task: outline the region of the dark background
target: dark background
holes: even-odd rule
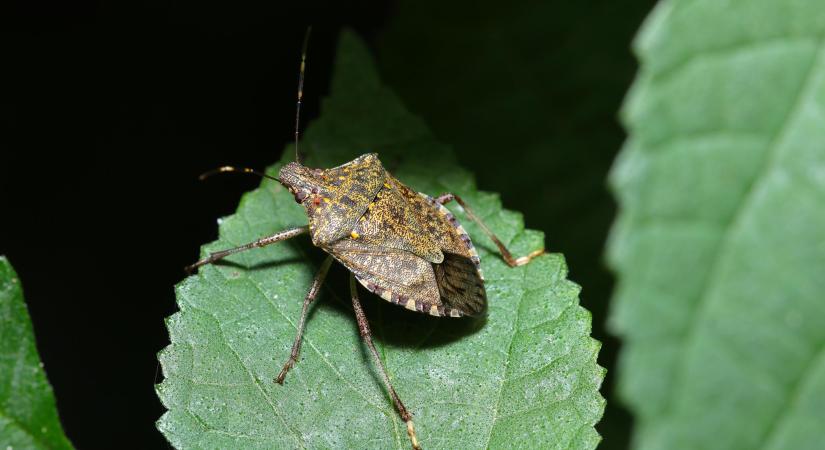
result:
[[[427,105],[415,101],[415,77],[400,75],[394,62],[430,30],[423,15],[418,34],[390,30],[406,9],[393,2],[322,3],[218,2],[70,3],[55,1],[0,6],[3,70],[6,77],[0,97],[0,200],[0,254],[6,254],[22,279],[42,358],[54,389],[66,434],[78,448],[163,448],[167,445],[153,423],[164,412],[153,390],[159,378],[156,353],[169,342],[162,319],[175,311],[173,286],[184,277],[183,267],[197,259],[199,246],[216,238],[216,218],[233,213],[241,193],[256,187],[258,179],[229,175],[198,183],[197,174],[221,165],[232,164],[261,168],[276,161],[292,133],[298,60],[306,24],[313,23],[303,124],[318,114],[319,100],[326,93],[338,34],[342,27],[354,28],[376,51],[378,65],[388,82],[446,143],[453,144],[462,163],[477,174],[480,188],[501,192],[505,206],[524,212],[528,226],[546,231],[550,249],[566,254],[572,279],[583,286],[582,303],[594,313],[594,335],[605,343],[599,363],[612,370],[618,345],[604,330],[612,280],[600,256],[615,210],[603,180],[625,136],[615,117],[636,67],[628,47],[652,0],[613,5],[610,1],[548,2],[554,14],[547,21],[547,39],[534,40],[529,48],[558,56],[551,107],[553,117],[565,118],[575,111],[587,119],[554,131],[571,143],[540,152],[512,148],[498,152],[466,146],[450,135],[451,124],[426,113]],[[612,397],[611,372],[603,390],[609,405],[600,428],[606,448],[626,448],[631,418]],[[469,12],[460,19],[482,21],[492,33],[508,5],[453,4],[451,13]],[[569,176],[553,176],[525,169],[559,163]],[[439,56],[431,38],[424,54]],[[563,199],[572,197],[581,208],[570,210]],[[461,39],[473,43],[473,33],[464,31]]]

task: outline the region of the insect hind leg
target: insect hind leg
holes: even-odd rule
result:
[[[379,369],[383,381],[393,401],[395,407],[406,424],[408,433],[413,449],[417,450],[421,450],[415,431],[412,416],[406,408],[390,382],[389,376],[373,342],[368,322],[361,306],[357,291],[357,284],[354,275],[350,274],[350,289],[354,310],[356,317],[360,334],[367,345]]]
[[[527,255],[515,258],[512,254],[496,235],[478,218],[465,202],[459,196],[452,193],[445,193],[434,199],[439,203],[443,205],[455,200],[464,210],[468,218],[480,226],[482,230],[494,243],[498,248],[505,262],[511,267],[521,266],[529,263],[532,259],[545,253],[545,249],[539,249],[532,252]]]

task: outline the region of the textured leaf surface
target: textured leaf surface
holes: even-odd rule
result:
[[[621,392],[639,417],[636,444],[640,449],[791,449],[822,448],[825,393],[825,191],[825,11],[820,1],[663,1],[648,20],[635,45],[643,68],[622,112],[631,135],[611,176],[622,207],[609,247],[609,259],[621,277],[611,324],[626,340],[620,368]]]
[[[288,355],[303,298],[323,254],[304,238],[236,255],[228,265],[209,266],[177,286],[179,312],[167,319],[172,344],[160,354],[165,379],[157,391],[168,410],[157,425],[175,446],[183,448],[409,448],[404,429],[360,340],[347,293],[345,271],[334,266],[327,288],[310,315],[301,359],[281,387],[272,382]],[[593,426],[602,414],[604,402],[598,392],[604,371],[595,364],[599,343],[589,337],[591,316],[577,304],[579,287],[566,279],[567,268],[561,255],[547,255],[520,269],[507,268],[473,224],[463,221],[481,253],[491,309],[486,321],[437,319],[403,310],[365,292],[362,296],[377,344],[398,391],[413,414],[424,448],[473,448],[538,445],[547,448],[592,448],[599,441]],[[306,164],[325,167],[340,164],[366,151],[376,151],[395,176],[417,189],[434,195],[451,190],[460,193],[518,255],[544,245],[541,233],[524,230],[521,215],[503,210],[496,195],[477,192],[471,176],[454,164],[450,150],[435,142],[421,121],[410,115],[393,95],[380,85],[365,49],[352,35],[343,35],[330,98],[323,102],[321,118],[308,127],[301,149],[309,154]],[[287,227],[307,223],[302,210],[277,182],[264,181],[260,188],[244,196],[237,213],[220,223],[220,240],[204,248],[210,250],[233,246]]]
[[[23,297],[22,288],[15,272],[8,260],[0,255],[0,447],[4,449],[71,449],[72,445],[64,435],[58,417],[53,393],[44,373],[36,348],[33,330]]]

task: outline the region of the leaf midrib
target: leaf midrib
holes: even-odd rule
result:
[[[732,216],[720,241],[720,249],[715,255],[708,269],[711,277],[705,284],[699,296],[694,312],[688,322],[686,335],[676,365],[679,369],[674,372],[674,387],[670,393],[659,417],[664,418],[671,415],[676,394],[675,389],[679,389],[682,380],[687,372],[688,349],[694,347],[702,317],[706,316],[710,294],[719,282],[719,265],[725,260],[734,237],[741,226],[741,221],[751,207],[760,185],[775,166],[781,145],[789,128],[789,124],[794,122],[811,90],[815,79],[825,55],[822,38],[817,38],[816,50],[803,80],[781,126],[778,129],[769,145],[769,149],[762,165],[745,194],[743,200]],[[782,413],[791,403],[787,400],[772,420],[770,425],[764,429],[771,432],[778,428],[775,423],[782,420]],[[801,372],[794,385],[798,384],[810,367],[810,363]],[[760,442],[767,442],[771,435],[766,435]]]
[[[763,442],[763,449],[771,448],[771,444],[776,436],[776,432],[782,429],[782,425],[785,417],[789,417],[784,412],[793,408],[800,397],[800,393],[805,385],[806,387],[813,373],[812,369],[820,366],[820,364],[825,363],[825,341],[819,343],[819,347],[815,353],[815,355],[801,371],[799,376],[793,385],[785,403],[769,426],[765,428],[766,431],[758,442]]]

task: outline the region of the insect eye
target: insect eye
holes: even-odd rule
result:
[[[307,194],[303,191],[297,191],[294,195],[296,202],[300,204],[307,196]]]

